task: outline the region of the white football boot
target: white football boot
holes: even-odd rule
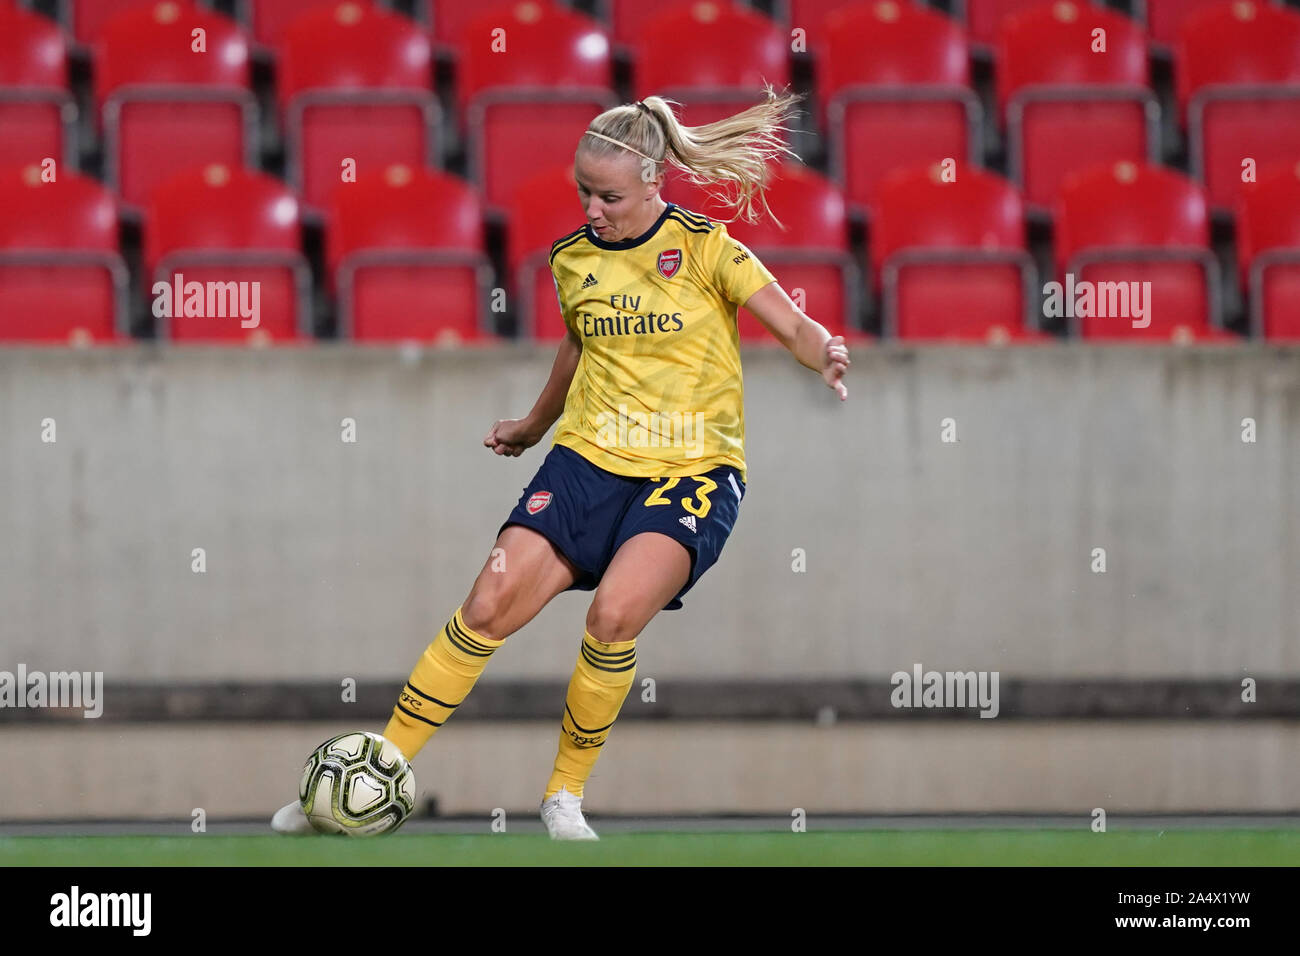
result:
[[[311,834],[316,832],[307,818],[302,809],[300,801],[295,801],[283,807],[274,814],[271,820],[271,827],[275,832],[287,834]]]
[[[574,795],[562,787],[553,795],[542,802],[540,810],[542,819],[552,840],[599,840],[598,836],[586,822],[581,810],[581,798]]]

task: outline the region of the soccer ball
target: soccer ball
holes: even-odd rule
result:
[[[396,830],[415,809],[416,790],[413,770],[396,745],[379,734],[359,731],[336,736],[324,742],[310,755],[303,770],[299,795],[303,811],[317,832],[355,836],[371,836]]]

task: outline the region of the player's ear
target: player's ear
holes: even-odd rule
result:
[[[650,198],[661,189],[664,181],[664,173],[655,162],[647,157],[643,157],[640,163],[640,180],[646,188],[646,199]]]

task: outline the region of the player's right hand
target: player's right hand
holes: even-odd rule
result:
[[[484,445],[493,450],[496,454],[517,457],[538,441],[540,436],[536,435],[525,419],[509,419],[507,420],[498,420],[484,439]]]
[[[844,374],[851,363],[843,336],[834,336],[827,341],[824,352],[822,374],[827,385],[836,391],[843,402],[847,399],[847,390],[842,381]]]

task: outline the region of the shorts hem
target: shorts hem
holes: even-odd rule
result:
[[[498,537],[505,528],[513,525],[526,528],[544,537],[578,572],[578,576],[570,589],[593,590],[599,582],[590,570],[582,566],[564,546],[548,530],[537,525],[514,518],[508,518],[501,526],[498,531]]]

